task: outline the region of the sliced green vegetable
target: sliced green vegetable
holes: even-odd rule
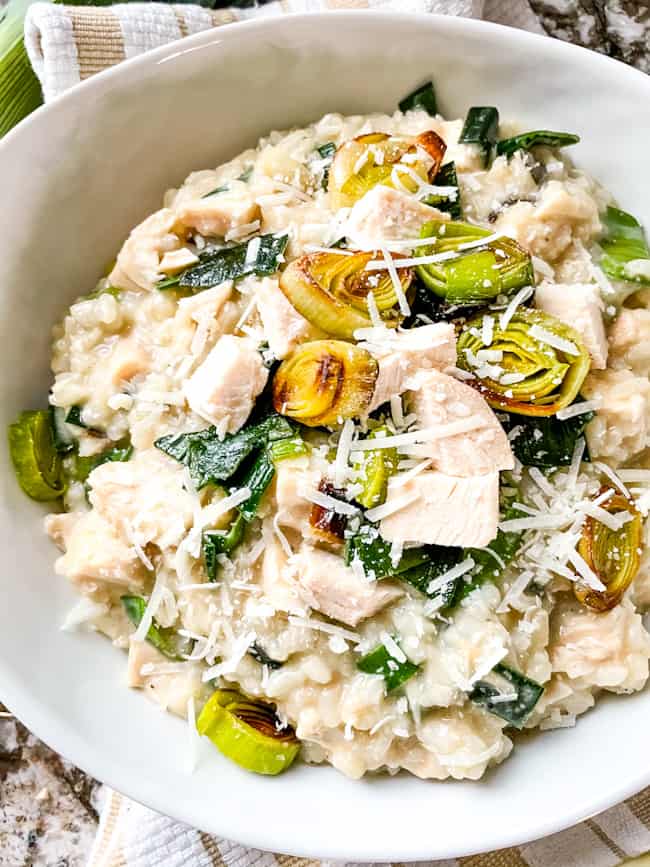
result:
[[[288,236],[267,234],[256,237],[245,243],[202,254],[199,264],[191,266],[177,275],[163,279],[156,285],[159,290],[174,289],[189,289],[196,292],[216,286],[227,280],[237,280],[249,274],[260,276],[275,274],[283,260],[283,254],[288,242]]]
[[[206,572],[210,581],[216,581],[218,566],[218,555],[231,553],[243,540],[246,522],[242,515],[238,514],[227,531],[213,530],[204,530],[202,536],[202,550]]]
[[[66,421],[66,409],[61,407],[50,406],[49,411],[55,448],[59,453],[64,454],[72,451],[76,445],[77,441],[75,437],[70,430]]]
[[[492,407],[527,416],[550,416],[573,402],[578,394],[591,365],[590,356],[579,333],[563,322],[539,310],[533,310],[520,307],[502,330],[500,320],[496,318],[491,349],[503,351],[503,358],[498,364],[503,373],[497,379],[490,376],[469,380],[468,384],[478,389]],[[476,353],[483,348],[480,330],[483,324],[482,314],[466,322],[457,342],[457,366],[470,372],[476,371]]]
[[[558,148],[575,144],[580,141],[580,137],[574,134],[544,130],[535,130],[499,141],[496,146],[497,155],[505,155],[509,156],[519,150],[529,150],[534,147],[539,146],[544,146]]]
[[[385,502],[389,478],[397,472],[398,458],[397,449],[376,449],[362,452],[361,458],[355,467],[356,471],[355,481],[362,485],[363,489],[355,498],[364,508],[369,509]],[[389,435],[390,431],[383,425],[374,429],[369,435],[368,439]]]
[[[490,230],[485,229],[467,222],[457,221],[431,220],[422,226],[420,236],[423,240],[423,247],[418,248],[418,255],[427,255],[457,251],[461,245],[477,242],[491,234]]]
[[[431,195],[423,200],[426,204],[435,207],[440,211],[450,214],[452,220],[456,221],[460,221],[462,217],[462,208],[460,198],[460,191],[455,163],[452,161],[442,166],[433,180],[433,185],[437,186],[454,187],[456,191],[455,195]]]
[[[246,426],[236,434],[228,435],[221,441],[214,427],[191,433],[165,436],[155,441],[154,446],[189,468],[192,479],[199,490],[209,484],[216,484],[229,480],[253,451],[270,443],[293,435],[294,429],[288,421],[279,415],[272,414],[258,423]]]
[[[64,493],[66,486],[62,466],[61,456],[56,447],[50,413],[46,410],[21,412],[16,421],[9,426],[8,431],[9,451],[18,483],[24,492],[33,499],[40,501],[48,501],[56,499]]]
[[[522,729],[529,718],[544,691],[544,687],[520,673],[500,663],[493,668],[494,679],[499,686],[487,681],[478,681],[469,696],[472,701],[505,720],[516,729]],[[503,701],[500,696],[507,696],[513,693],[513,699]]]
[[[254,642],[248,651],[249,655],[251,656],[262,665],[266,666],[271,670],[276,670],[280,668],[284,665],[284,662],[276,660],[270,657],[258,642]]]
[[[426,565],[431,558],[430,548],[437,552],[436,546],[427,546],[405,549],[398,563],[394,565],[391,556],[391,544],[383,539],[376,524],[364,523],[355,534],[347,539],[344,555],[346,564],[350,565],[353,560],[360,562],[367,577],[373,580],[393,576],[399,576],[406,571],[422,565]]]
[[[217,690],[206,703],[197,720],[197,728],[200,734],[207,736],[223,754],[241,767],[259,774],[276,775],[287,769],[298,756],[300,744],[291,726],[281,724],[272,706],[249,698],[232,690]]]
[[[297,435],[277,440],[269,444],[268,449],[269,456],[274,463],[287,459],[297,458],[306,455],[310,454],[310,447],[302,438],[298,433]]]
[[[146,640],[167,657],[172,660],[183,661],[191,652],[194,644],[193,640],[182,637],[172,628],[164,628],[158,625],[154,618],[146,636]],[[120,597],[125,611],[130,621],[137,627],[140,623],[144,614],[147,604],[143,597],[135,595],[124,595]]]
[[[650,252],[643,227],[632,215],[610,205],[602,219],[607,234],[600,244],[603,254],[599,263],[605,273],[615,279],[626,280],[650,285]]]
[[[499,114],[497,108],[489,106],[471,107],[468,111],[459,141],[461,143],[478,145],[482,151],[484,166],[488,165],[492,151],[497,139],[499,124]]]
[[[420,671],[420,667],[407,659],[400,661],[393,656],[382,643],[357,661],[357,668],[364,673],[383,676],[388,694],[401,686]]]
[[[399,579],[410,584],[421,593],[431,599],[440,600],[440,609],[446,609],[454,606],[460,598],[460,594],[464,584],[463,575],[446,582],[441,586],[435,581],[460,562],[463,556],[462,548],[448,547],[430,545],[425,548],[428,560],[398,574]]]
[[[252,521],[256,514],[262,498],[271,483],[275,474],[275,467],[273,461],[263,449],[258,455],[241,482],[241,486],[249,488],[251,492],[248,498],[239,507],[240,515],[248,522]]]
[[[543,418],[530,418],[515,416],[506,424],[511,433],[510,441],[515,456],[525,466],[533,466],[541,468],[549,468],[570,465],[577,440],[583,435],[586,426],[594,416],[593,411],[562,420],[554,416]]]
[[[399,102],[399,109],[403,112],[414,110],[422,109],[432,116],[436,116],[438,112],[437,103],[433,82],[429,81],[409,94]]]
[[[220,193],[228,191],[230,188],[228,184],[224,184],[218,186],[212,190],[202,195],[201,198],[204,199]]]
[[[100,465],[109,462],[124,462],[129,460],[133,453],[133,448],[128,438],[124,438],[111,447],[96,455],[80,456],[76,453],[68,458],[64,465],[65,474],[73,481],[86,482],[91,472]]]

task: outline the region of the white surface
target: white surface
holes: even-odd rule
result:
[[[599,55],[515,30],[468,20],[361,12],[264,20],[211,31],[122,65],[91,80],[36,113],[0,143],[0,300],[4,330],[0,343],[1,421],[5,427],[21,409],[45,404],[51,326],[74,296],[89,290],[132,226],[159,205],[162,193],[193,169],[218,165],[271,128],[307,122],[328,111],[357,112],[393,109],[404,94],[433,74],[443,112],[457,118],[473,103],[498,105],[504,120],[518,118],[524,127],[562,128],[584,136],[571,155],[615,192],[622,205],[650,225],[649,112],[650,83],[645,76]],[[650,783],[649,693],[606,700],[571,728],[520,741],[514,756],[480,783],[427,783],[408,776],[351,782],[332,770],[300,766],[278,779],[248,775],[209,749],[194,776],[186,775],[186,726],[124,687],[125,657],[102,638],[57,631],[74,594],[53,572],[54,549],[41,532],[41,510],[18,491],[4,448],[1,454],[0,687],[4,701],[41,738],[93,775],[156,809],[213,832],[261,848],[332,859],[387,861],[448,857],[523,842],[577,822]]]

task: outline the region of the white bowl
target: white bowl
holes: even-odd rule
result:
[[[650,225],[650,168],[648,161],[650,79],[622,65],[579,48],[511,29],[461,19],[361,12],[268,19],[220,28],[155,51],[90,80],[31,117],[0,144],[0,287],[4,333],[0,348],[2,426],[6,426],[21,409],[44,405],[49,381],[50,328],[75,296],[89,291],[131,227],[159,205],[164,189],[180,182],[190,170],[218,165],[271,129],[305,123],[327,112],[393,111],[399,99],[429,76],[434,77],[442,110],[450,117],[462,116],[471,104],[497,104],[504,119],[518,119],[523,125],[580,132],[584,141],[571,152],[577,162],[611,189],[626,208]],[[404,775],[352,782],[331,769],[300,766],[280,778],[261,778],[237,769],[206,744],[198,771],[187,774],[185,725],[124,686],[125,656],[101,636],[61,633],[58,628],[75,595],[53,572],[54,549],[40,529],[43,510],[21,494],[2,448],[0,696],[36,734],[82,768],[135,799],[202,829],[260,848],[331,859],[389,861],[448,857],[516,844],[561,829],[611,805],[650,783],[650,692],[603,701],[572,729],[538,735],[518,743],[513,757],[479,783],[430,783]]]

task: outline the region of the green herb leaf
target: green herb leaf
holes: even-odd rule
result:
[[[161,280],[156,287],[161,290],[173,288],[186,289],[196,292],[216,286],[227,280],[236,280],[253,273],[259,276],[269,275],[278,271],[288,240],[288,235],[281,236],[266,234],[254,238],[247,242],[203,254],[199,263],[186,269],[178,275]],[[255,244],[253,256],[247,255],[251,244]]]
[[[471,107],[468,112],[465,121],[459,140],[460,143],[475,144],[479,146],[483,153],[483,160],[485,167],[489,163],[492,151],[497,139],[499,124],[499,114],[497,108],[489,106]]]
[[[527,151],[536,146],[544,146],[557,148],[572,145],[577,143],[581,140],[578,135],[547,130],[535,130],[499,141],[496,146],[497,155],[505,155],[510,156],[519,150],[525,150]]]
[[[252,521],[256,514],[262,498],[271,483],[275,474],[275,465],[264,449],[257,456],[241,483],[241,487],[249,487],[251,492],[248,498],[239,507],[240,514],[248,522]]]
[[[337,148],[334,142],[328,142],[315,148],[323,160],[328,160],[327,164],[323,165],[322,173],[323,171],[321,185],[323,189],[327,190],[328,186],[330,166]]]
[[[66,413],[65,408],[53,406],[49,406],[49,410],[54,444],[57,451],[61,454],[65,454],[74,450],[77,440],[70,430],[66,421]]]
[[[440,211],[450,214],[452,220],[458,221],[462,219],[462,209],[460,199],[460,191],[455,164],[453,161],[442,166],[436,175],[433,181],[433,185],[438,186],[456,187],[456,193],[455,197],[444,196],[440,195],[431,195],[424,199],[425,204],[435,207]]]
[[[603,252],[600,264],[604,272],[612,278],[650,284],[650,252],[643,227],[631,214],[610,206],[602,220],[607,233],[605,238],[600,242]],[[638,270],[630,268],[632,262],[647,266]]]
[[[204,530],[202,536],[202,551],[207,575],[211,582],[216,580],[218,568],[218,562],[217,558],[219,554],[229,554],[242,542],[246,523],[242,515],[238,514],[228,531]]]
[[[393,566],[391,558],[391,544],[381,538],[377,525],[368,523],[362,525],[356,533],[346,541],[344,556],[346,564],[350,565],[355,559],[362,563],[364,572],[369,578],[380,579],[386,577],[399,575],[411,568],[427,562],[429,556],[425,548],[410,548],[405,550],[401,559],[397,566]]]
[[[510,418],[506,425],[511,434],[511,446],[516,457],[525,466],[533,466],[541,468],[550,468],[570,465],[577,440],[583,435],[586,426],[594,416],[593,411],[562,420],[553,416],[537,418],[518,415]]]
[[[420,671],[420,667],[409,660],[401,662],[393,657],[382,643],[357,661],[357,668],[364,673],[384,676],[387,692],[391,692],[399,687]]]
[[[69,408],[67,415],[65,417],[65,422],[72,425],[83,428],[87,428],[87,425],[82,421],[81,415],[82,407],[78,405],[75,405]]]
[[[309,454],[310,450],[308,445],[298,433],[296,435],[276,440],[268,446],[268,452],[269,456],[274,463],[284,460],[298,457]]]
[[[252,176],[254,168],[253,165],[247,167],[237,179],[242,182],[248,182]]]
[[[429,545],[424,549],[429,559],[399,574],[399,579],[407,582],[430,599],[441,599],[440,609],[446,609],[454,606],[458,600],[464,581],[462,576],[448,582],[443,587],[436,587],[431,583],[460,562],[463,556],[463,552],[461,548]]]
[[[282,667],[284,663],[270,657],[258,642],[254,642],[248,651],[249,655],[251,656],[262,665],[266,666],[271,670],[276,670]]]
[[[496,538],[485,548],[470,548],[465,550],[463,556],[473,558],[475,566],[460,586],[458,596],[455,601],[458,602],[467,596],[477,588],[488,582],[496,583],[505,568],[515,557],[523,541],[523,533],[498,530]],[[502,520],[509,520],[522,515],[512,507],[507,507],[503,513]]]
[[[91,472],[100,465],[109,462],[124,462],[129,460],[133,453],[133,448],[128,438],[123,438],[113,446],[96,455],[80,456],[76,453],[68,458],[64,464],[64,470],[69,479],[79,482],[86,482]]]
[[[429,81],[409,94],[399,102],[399,107],[400,111],[405,112],[411,110],[422,109],[432,116],[436,116],[438,112],[437,103],[433,82]]]
[[[497,664],[492,671],[506,682],[500,688],[486,681],[478,681],[469,695],[470,699],[475,703],[486,708],[487,710],[505,720],[516,729],[522,729],[529,718],[544,691],[544,687],[520,673],[502,664]],[[493,701],[497,697],[511,693],[516,693],[516,698],[506,701]]]
[[[204,194],[200,198],[204,199],[220,193],[228,191],[230,188],[228,184],[223,184]]]
[[[180,637],[173,628],[164,628],[159,626],[154,619],[146,635],[146,640],[168,658],[177,661],[183,661],[185,656],[190,654],[194,643],[193,640]],[[147,603],[143,597],[134,595],[124,595],[120,597],[125,611],[130,621],[137,627],[141,622]]]

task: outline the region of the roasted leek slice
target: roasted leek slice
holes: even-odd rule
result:
[[[311,323],[332,336],[352,340],[355,330],[372,326],[372,321],[368,309],[368,296],[371,291],[379,314],[387,327],[396,327],[400,320],[397,295],[388,270],[366,271],[366,264],[378,255],[369,251],[346,255],[335,253],[320,252],[304,256],[290,263],[280,277],[280,288],[293,306]],[[399,269],[397,273],[402,289],[406,293],[412,283],[413,275],[412,269]]]
[[[63,472],[61,456],[56,447],[50,414],[47,410],[23,411],[16,421],[9,426],[8,433],[10,455],[19,485],[28,496],[35,500],[46,501],[57,499],[64,493],[66,487]]]
[[[457,343],[459,367],[475,374],[475,379],[467,381],[481,392],[492,407],[528,416],[551,416],[574,401],[590,368],[590,357],[580,335],[573,329],[554,317],[540,311],[519,308],[502,329],[497,316],[490,351],[502,351],[502,359],[490,367],[489,375],[483,376],[481,369],[484,365],[476,354],[484,347],[481,334],[484,316],[480,315],[466,322]]]
[[[616,606],[638,572],[640,560],[639,555],[642,543],[642,517],[632,502],[620,494],[616,494],[600,505],[610,515],[625,519],[621,521],[619,529],[613,529],[591,516],[586,516],[577,550],[592,571],[605,586],[605,590],[594,590],[580,580],[573,585],[576,598],[587,607],[599,612],[604,612]]]
[[[273,403],[277,412],[312,427],[337,424],[348,418],[362,415],[371,401],[378,373],[378,363],[371,354],[358,346],[335,340],[320,340],[303,344],[279,365],[273,383]]]
[[[386,498],[389,478],[397,471],[398,459],[397,450],[390,448],[364,451],[360,460],[356,467],[357,471],[356,481],[363,486],[363,490],[356,496],[356,500],[367,509],[383,504]],[[391,434],[386,426],[382,425],[374,430],[368,438],[375,438]]]
[[[371,133],[357,137],[338,148],[330,169],[328,186],[331,206],[335,210],[344,207],[350,207],[378,183],[415,193],[422,184],[430,184],[440,168],[447,146],[436,132],[427,131],[417,136],[390,136],[384,133]]]
[[[197,720],[197,730],[211,740],[222,754],[247,770],[264,775],[276,775],[287,769],[294,761],[300,751],[300,744],[291,726],[281,724],[272,706],[249,698],[233,690],[216,690],[204,706]]]

